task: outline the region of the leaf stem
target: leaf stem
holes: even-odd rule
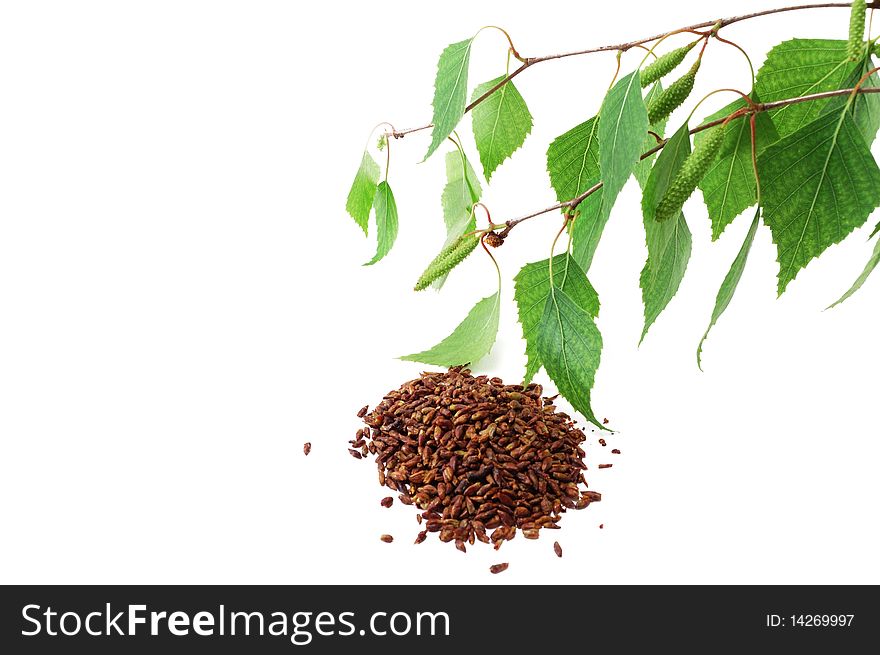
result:
[[[485,252],[489,256],[493,263],[495,267],[497,273],[498,289],[500,294],[502,284],[502,278],[500,268],[494,256],[490,250],[485,243],[485,238],[486,234],[484,233],[480,238],[480,243]]]
[[[723,38],[715,34],[715,38],[720,42],[732,46],[741,52],[747,61],[750,70],[752,90],[754,89],[756,80],[756,73],[751,59],[746,51],[740,46],[734,42]]]

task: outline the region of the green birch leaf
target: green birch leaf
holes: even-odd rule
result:
[[[560,203],[578,196],[596,184],[600,179],[599,156],[599,116],[594,116],[558,137],[550,144],[547,153],[547,167],[552,186]],[[578,206],[579,215],[571,227],[573,243],[572,253],[575,260],[584,271],[588,270],[608,216],[603,203],[603,191],[601,187]]]
[[[800,270],[831,245],[839,242],[864,222],[880,201],[880,171],[848,111],[827,113],[767,148],[758,158],[765,220],[777,245],[780,268],[778,276],[778,291],[781,295]]]
[[[547,157],[547,170],[558,201],[563,202],[578,196],[596,183],[600,178],[598,129],[599,121],[598,116],[594,116],[558,137],[548,146]]]
[[[760,208],[758,208],[752,223],[741,247],[722,283],[718,292],[709,325],[700,341],[697,351],[697,359],[698,367],[702,371],[701,358],[703,345],[710,331],[720,317],[728,307],[741,278],[760,222]]]
[[[435,82],[435,88],[433,104],[433,122],[432,139],[424,159],[428,159],[451,133],[464,115],[467,99],[467,82],[469,61],[473,37],[453,44],[446,48],[440,56]]]
[[[471,210],[474,204],[480,200],[482,189],[476,174],[463,151],[456,149],[446,154],[446,167],[447,183],[441,195],[441,201],[447,234],[443,247],[444,249],[461,236],[476,229],[476,222]],[[441,289],[449,274],[440,277],[433,284],[434,288]]]
[[[604,189],[600,188],[586,198],[577,208],[578,214],[571,226],[572,244],[572,255],[576,263],[585,271],[589,271],[594,256],[605,227],[610,216],[610,207],[605,201]]]
[[[377,227],[377,251],[373,258],[364,265],[372,265],[381,260],[391,249],[398,233],[398,216],[396,204],[391,188],[385,180],[378,184],[373,203],[375,211]]]
[[[546,303],[538,332],[538,355],[548,375],[555,383],[560,393],[588,420],[603,430],[603,425],[597,420],[591,406],[591,391],[600,361],[602,345],[601,335],[591,315],[576,302],[564,291],[554,286]]]
[[[857,291],[858,291],[880,262],[880,239],[875,243],[875,247],[871,256],[864,269],[847,292],[846,292],[835,302],[829,308],[834,307],[843,302],[853,295]]]
[[[541,367],[541,362],[538,352],[538,338],[540,325],[550,293],[550,275],[549,260],[545,259],[540,261],[526,264],[515,277],[515,299],[526,345],[527,363],[524,384],[528,384]],[[555,287],[564,291],[572,300],[592,318],[597,317],[599,310],[599,298],[583,271],[576,264],[570,255],[566,253],[553,257],[553,279]]]
[[[792,39],[776,46],[770,51],[764,64],[758,72],[755,90],[764,102],[771,102],[788,98],[852,87],[868,68],[870,58],[856,63],[848,60],[847,40],[813,39]],[[788,136],[826,112],[831,107],[840,105],[841,99],[832,99],[797,103],[771,112],[771,117],[781,137]],[[871,131],[870,124],[880,119],[880,99],[865,94],[859,97],[851,109],[857,117],[857,122],[864,135]],[[868,139],[869,143],[876,132],[876,126]]]
[[[634,170],[634,175],[643,190],[650,174],[652,165],[657,155],[655,153],[637,163]],[[653,85],[645,96],[645,102],[646,106],[658,95],[662,92],[663,88],[659,81]],[[649,126],[649,130],[663,138],[667,123],[667,119],[665,118]],[[655,137],[650,134],[646,134],[642,147],[642,153],[647,152],[657,145],[657,141]]]
[[[492,173],[523,144],[533,125],[532,117],[523,98],[512,82],[508,82],[472,110],[472,124],[474,136],[486,180],[490,181]],[[473,93],[472,101],[477,99],[500,83],[507,76],[501,76],[476,87]]]
[[[500,313],[500,291],[479,301],[451,334],[429,350],[401,357],[402,360],[421,362],[427,364],[447,367],[476,363],[489,353],[496,339]]]
[[[859,94],[851,105],[851,113],[866,143],[870,147],[874,140],[880,127],[880,94]],[[865,57],[852,71],[849,77],[844,83],[844,88],[854,88],[866,73],[875,68],[875,64],[868,53]],[[846,96],[831,99],[823,112],[841,111],[849,100]],[[880,76],[875,72],[862,82],[862,88],[877,88],[880,84]]]
[[[360,165],[348,195],[346,205],[347,212],[363,230],[366,236],[368,233],[369,217],[377,187],[380,174],[379,166],[368,152],[364,151]]]
[[[685,273],[692,249],[691,233],[681,211],[675,219],[659,222],[654,219],[657,206],[690,152],[690,137],[687,122],[674,133],[660,153],[645,186],[642,203],[648,258],[640,276],[640,283],[643,298],[645,321],[640,344],[649,329],[677,292]]]
[[[605,98],[600,111],[599,130],[599,156],[604,202],[611,207],[638,163],[649,125],[645,102],[642,96],[639,73],[636,71],[625,76],[614,85]]]
[[[717,240],[729,224],[746,209],[757,202],[757,192],[752,157],[750,122],[747,115],[728,122],[720,152],[706,175],[699,184],[712,225],[712,241]],[[779,136],[773,123],[765,111],[756,114],[756,146],[759,153],[769,145],[778,140]],[[705,119],[704,124],[724,117],[745,106],[745,101],[740,98]],[[714,127],[695,134],[695,143],[700,142],[719,127]],[[754,95],[755,102],[760,102]]]

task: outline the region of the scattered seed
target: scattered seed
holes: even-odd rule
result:
[[[562,549],[558,541],[554,541],[553,548],[556,555],[560,558],[562,557]]]
[[[604,523],[603,523],[599,525],[599,528],[602,529],[604,528]]]
[[[611,452],[613,454],[621,454],[621,452],[620,450],[615,448],[616,449],[612,449]]]
[[[392,543],[393,541],[393,536],[388,534],[384,534],[380,536],[380,540],[386,543]]]
[[[600,438],[598,441],[600,445],[604,447],[608,445],[607,444],[604,438]]]
[[[541,385],[506,385],[498,378],[476,377],[463,367],[453,367],[446,372],[426,373],[385,395],[379,404],[361,416],[366,425],[356,436],[357,449],[348,450],[357,459],[373,454],[379,469],[379,484],[399,493],[400,503],[421,509],[418,520],[424,519],[424,530],[415,541],[420,544],[430,532],[436,532],[441,541],[454,543],[460,551],[477,541],[493,544],[497,548],[520,532],[528,539],[537,539],[542,528],[558,530],[560,517],[568,509],[582,508],[602,497],[586,495],[581,485],[586,486],[583,443],[586,437],[569,416],[556,410],[552,398],[543,398]]]
[[[609,463],[605,464],[599,464],[598,467],[600,469],[604,469],[611,468],[613,465]]]
[[[509,567],[509,563],[501,563],[490,566],[490,571],[492,574],[496,574],[500,573],[504,571]]]
[[[311,451],[311,442],[305,442],[303,446],[303,452],[305,456],[309,455]]]
[[[426,540],[427,536],[427,531],[422,531],[420,532],[419,532],[416,538],[414,543],[417,545],[420,544]]]
[[[393,502],[393,497],[389,496],[384,498],[380,501],[381,506],[386,508],[390,508],[392,506]]]
[[[607,425],[609,423],[609,419],[607,418],[603,418],[603,425]]]
[[[363,457],[362,453],[359,451],[349,448],[348,451],[352,457],[356,458],[357,459],[362,459]]]
[[[362,418],[367,414],[369,407],[370,406],[366,405],[360,409],[357,413],[358,418]]]

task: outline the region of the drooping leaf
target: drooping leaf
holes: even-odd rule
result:
[[[600,181],[599,146],[599,117],[595,116],[557,138],[548,149],[547,163],[552,185],[559,201],[569,200],[580,195]],[[572,254],[575,260],[584,271],[588,271],[605,226],[610,216],[611,205],[605,202],[605,189],[600,187],[578,206],[579,215],[572,225]],[[633,171],[640,184],[645,183],[654,155],[638,162]],[[640,154],[649,150],[657,143],[656,138],[646,132],[640,148]],[[658,83],[651,87],[645,98],[646,102],[662,90],[662,86]],[[661,137],[666,123],[665,119],[649,128]]]
[[[496,339],[500,313],[500,291],[479,301],[451,334],[429,350],[401,357],[400,359],[445,367],[476,363],[489,353]]]
[[[690,152],[690,139],[688,125],[684,124],[670,138],[658,157],[646,184],[642,199],[643,221],[645,226],[648,257],[640,276],[645,318],[645,322],[640,341],[644,339],[647,331],[677,292],[686,270],[692,247],[691,233],[681,211],[676,218],[661,222],[654,220],[657,206]]]
[[[843,302],[853,295],[857,291],[858,291],[880,262],[880,239],[875,243],[875,247],[871,256],[863,271],[858,277],[850,288],[835,302],[829,308],[834,307]]]
[[[531,115],[523,98],[512,82],[508,82],[472,110],[472,123],[474,136],[487,183],[499,165],[521,146],[531,130],[533,124]],[[501,76],[476,87],[473,93],[472,102],[504,80],[506,76]]]
[[[571,200],[592,187],[599,181],[599,116],[594,116],[558,137],[550,145],[547,152],[547,167],[553,187],[560,202]],[[575,261],[586,271],[589,267],[603,229],[608,217],[602,200],[603,192],[601,187],[578,206],[579,215],[572,226],[573,254]]]
[[[558,137],[550,144],[547,153],[547,168],[557,199],[561,202],[568,201],[584,192],[598,181],[600,176],[599,159],[599,117],[594,116]]]
[[[475,219],[471,210],[474,204],[479,201],[482,193],[481,186],[475,172],[463,151],[457,149],[446,154],[446,167],[447,183],[442,193],[441,201],[447,234],[443,247],[447,247],[464,234],[476,229]],[[434,282],[433,287],[440,289],[449,275],[443,275]]]
[[[728,122],[720,152],[708,172],[699,184],[712,225],[712,241],[717,240],[729,224],[746,209],[757,202],[757,188],[752,158],[751,133],[749,117],[744,116]],[[779,138],[776,128],[766,112],[758,112],[756,116],[756,144],[758,153]],[[727,116],[746,105],[744,99],[738,99],[706,118],[704,124]],[[700,143],[718,126],[695,134],[695,143]]]
[[[368,152],[364,151],[360,165],[348,195],[346,205],[347,212],[363,230],[366,236],[368,233],[369,217],[375,195],[380,174],[379,166]]]
[[[634,175],[643,190],[647,181],[654,161],[657,157],[656,153],[639,161],[636,165],[634,171]],[[645,102],[646,106],[663,91],[662,85],[659,81],[653,85],[645,96]],[[665,118],[649,126],[649,130],[660,137],[664,136],[667,120]],[[647,132],[642,147],[642,153],[648,152],[658,144],[656,137]]]
[[[604,189],[600,187],[583,201],[577,208],[578,214],[571,227],[572,241],[572,255],[577,263],[584,271],[588,271],[606,225],[610,216],[610,206],[606,204],[604,197]]]
[[[453,240],[465,232],[469,221],[473,220],[471,209],[475,203],[479,201],[482,193],[482,188],[475,172],[464,153],[456,149],[447,153],[445,162],[447,182],[441,196],[441,201],[446,228],[449,241]]]
[[[875,93],[858,95],[851,104],[850,111],[866,143],[870,147],[876,137],[880,124],[880,97]],[[875,67],[875,62],[871,59],[870,54],[866,54],[864,59],[859,62],[852,70],[849,77],[844,82],[844,88],[853,88],[861,81],[863,76]],[[830,100],[822,113],[841,110],[849,101],[849,97],[841,96]],[[861,83],[861,88],[875,88],[880,86],[880,77],[875,71]]]
[[[429,158],[451,133],[464,115],[467,99],[468,67],[473,38],[451,44],[443,52],[440,57],[435,82],[435,89],[433,103],[433,125],[431,142],[424,159]]]
[[[647,112],[641,90],[639,73],[636,71],[625,76],[614,85],[605,98],[600,111],[599,130],[599,157],[604,203],[611,207],[639,161],[649,124]]]
[[[776,46],[769,52],[766,60],[757,75],[756,90],[764,102],[771,102],[788,98],[847,88],[851,88],[868,68],[870,61],[854,62],[848,60],[847,41],[824,39],[791,39]],[[785,137],[804,126],[825,112],[831,106],[840,105],[841,99],[827,99],[794,104],[772,111],[771,117],[781,137]],[[870,132],[870,123],[880,118],[879,99],[864,93],[851,108],[862,133]]]
[[[778,291],[780,295],[801,269],[831,245],[837,243],[866,221],[867,217],[880,202],[880,171],[848,111],[842,111],[837,114],[827,113],[767,148],[758,159],[765,219],[778,249],[780,269],[778,276]]]
[[[549,258],[540,261],[526,264],[515,277],[515,298],[526,344],[527,363],[524,383],[528,384],[541,366],[541,362],[538,351],[538,338],[540,325],[550,293],[550,275]],[[594,319],[599,313],[599,302],[598,295],[581,269],[576,264],[570,255],[565,253],[553,257],[553,277],[554,285],[565,292],[571,300]]]
[[[591,315],[577,303],[564,290],[553,287],[546,303],[538,332],[538,355],[547,373],[555,383],[560,393],[588,420],[599,427],[604,428],[595,416],[591,406],[591,391],[600,362],[602,345],[601,335]]]
[[[391,250],[398,233],[398,216],[396,204],[390,185],[384,180],[378,184],[373,203],[375,211],[377,227],[377,251],[373,258],[364,265],[371,265],[377,263]]]
[[[701,358],[703,345],[711,329],[729,305],[743,273],[752,244],[760,222],[760,208],[758,208],[752,223],[741,247],[722,283],[717,294],[709,325],[700,341],[697,351],[697,359],[698,367],[702,371]]]

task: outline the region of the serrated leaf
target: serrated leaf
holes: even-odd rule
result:
[[[380,174],[379,166],[368,152],[364,151],[360,165],[348,195],[346,205],[347,212],[363,230],[366,236],[368,233],[369,217],[375,195]]]
[[[533,122],[525,101],[512,82],[508,82],[472,109],[472,124],[474,136],[486,180],[490,182],[491,176],[501,163],[509,157],[521,146],[531,130]],[[472,96],[472,102],[504,80],[507,76],[501,76],[476,87]]]
[[[422,362],[422,363],[446,367],[476,363],[489,353],[496,339],[500,313],[500,291],[479,301],[451,334],[429,350],[401,357],[402,360]]]
[[[446,177],[447,181],[441,196],[441,202],[444,220],[450,242],[465,232],[465,227],[469,221],[473,220],[471,209],[475,203],[479,201],[482,193],[482,188],[475,172],[469,161],[462,151],[457,149],[446,153]]]
[[[712,225],[712,241],[717,240],[729,224],[746,209],[757,202],[757,188],[752,159],[751,134],[749,116],[743,116],[728,123],[719,153],[706,175],[699,184]],[[756,116],[756,148],[759,153],[780,138],[776,129],[766,112],[758,112]],[[704,124],[725,117],[746,105],[743,99],[738,99],[706,118]],[[718,126],[695,134],[695,142],[702,141]],[[753,95],[754,102],[760,101]]]
[[[610,216],[610,206],[605,203],[603,187],[599,189],[586,198],[577,208],[578,214],[571,227],[572,245],[572,255],[576,263],[585,271],[589,271],[594,256],[605,227]]]
[[[594,116],[556,138],[550,145],[547,152],[547,167],[552,186],[560,202],[571,200],[599,182],[599,116]],[[601,234],[608,217],[602,201],[603,192],[600,188],[578,206],[579,215],[572,225],[573,258],[584,271],[588,270]]]
[[[473,39],[473,38],[451,44],[441,54],[435,79],[435,89],[433,102],[432,139],[424,159],[429,158],[451,133],[464,115],[467,99],[467,84],[469,60]]]
[[[691,233],[681,211],[675,219],[659,222],[654,219],[657,206],[690,152],[690,135],[686,122],[670,138],[658,157],[646,184],[642,199],[643,221],[645,226],[648,257],[640,276],[645,318],[645,322],[640,341],[644,339],[649,329],[677,292],[685,273],[692,249]]]
[[[864,269],[847,292],[846,292],[835,302],[829,308],[834,307],[843,302],[853,295],[857,291],[858,291],[880,262],[880,239],[875,243],[875,247],[871,256]]]
[[[375,211],[377,227],[377,251],[373,258],[364,265],[371,265],[377,263],[391,250],[398,233],[398,216],[396,204],[390,185],[384,180],[378,184],[373,203]]]
[[[636,165],[634,171],[634,175],[643,190],[651,171],[652,165],[657,155],[656,153],[639,161]],[[646,107],[663,89],[662,84],[658,81],[653,85],[645,96],[645,101]],[[665,118],[649,126],[649,130],[658,136],[663,137],[665,132],[665,128],[667,123],[667,118]],[[642,147],[642,153],[647,152],[657,145],[657,141],[655,137],[650,134],[646,134]]]
[[[848,60],[847,41],[824,39],[791,39],[776,46],[770,51],[764,64],[758,72],[755,89],[765,103],[789,98],[852,87],[868,69],[869,61],[853,62]],[[794,104],[772,111],[771,116],[780,136],[784,137],[794,132],[845,100],[827,99]],[[864,135],[871,134],[866,140],[871,141],[877,130],[876,121],[880,120],[880,98],[874,98],[868,93],[860,96],[851,108]],[[869,84],[874,85],[877,80],[871,80]],[[872,122],[876,126],[871,130]]]
[[[755,216],[744,241],[721,285],[717,294],[715,303],[709,324],[698,346],[697,353],[698,368],[702,371],[701,358],[703,345],[711,329],[729,305],[741,278],[760,222],[760,208],[756,208]]]
[[[481,186],[475,172],[463,151],[456,149],[446,154],[446,167],[447,183],[441,195],[441,202],[447,233],[443,248],[449,245],[461,236],[476,229],[476,222],[471,210],[474,204],[479,201],[482,193]],[[434,282],[433,286],[438,289],[442,287],[449,275],[444,275]]]
[[[599,128],[599,156],[604,202],[609,207],[613,205],[619,193],[632,173],[642,153],[642,148],[649,125],[645,102],[642,96],[639,73],[636,71],[625,76],[616,83],[605,97],[600,111]]]
[[[880,202],[880,171],[848,111],[826,114],[767,148],[758,159],[765,219],[778,249],[779,272],[778,291],[780,295],[801,269],[831,245],[837,243],[866,221],[868,216]]]
[[[545,306],[538,333],[538,354],[545,369],[559,391],[587,420],[604,429],[595,416],[591,406],[591,391],[600,362],[602,345],[601,335],[591,315],[561,289],[553,288]]]
[[[550,277],[549,258],[540,261],[526,264],[515,277],[515,299],[526,345],[527,363],[524,384],[528,384],[541,366],[537,343],[540,324],[543,317],[545,306],[550,295]],[[566,253],[553,257],[553,280],[556,288],[563,290],[573,301],[593,318],[597,317],[599,310],[599,298],[583,271],[576,264],[570,255]]]
[[[564,202],[578,196],[596,183],[600,178],[598,129],[599,123],[598,116],[594,116],[556,138],[549,146],[547,152],[547,168],[553,188],[559,201]]]

